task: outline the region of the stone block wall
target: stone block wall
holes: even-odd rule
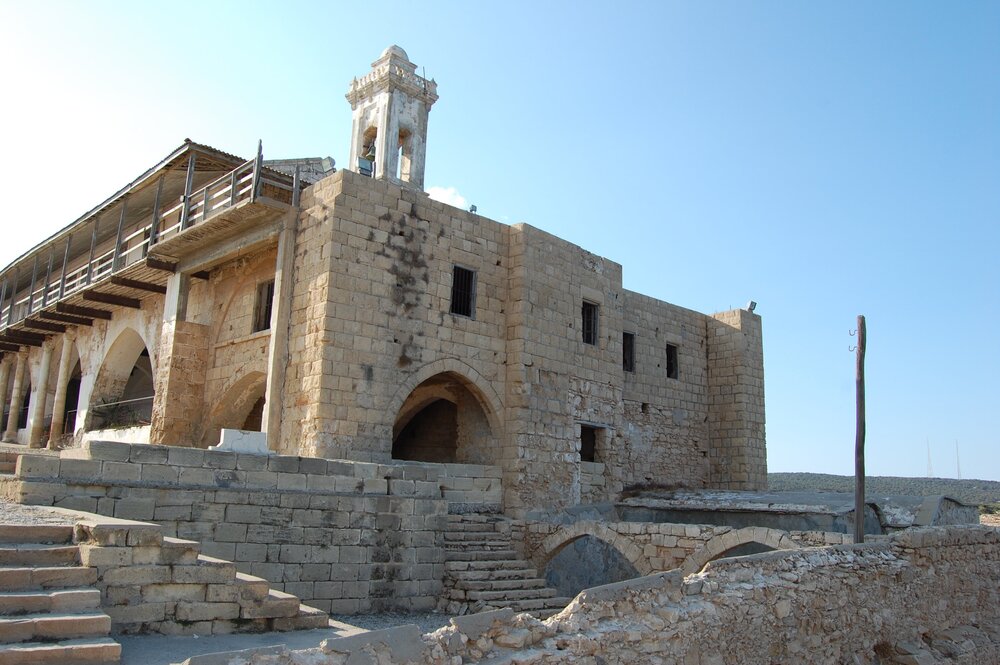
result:
[[[415,464],[384,465],[288,456],[259,456],[187,448],[90,441],[80,450],[64,451],[60,458],[29,455],[20,456],[15,476],[1,485],[4,497],[20,503],[57,506],[121,518],[157,522],[165,535],[199,541],[205,554],[233,561],[240,572],[265,578],[276,588],[294,594],[312,606],[329,612],[349,613],[383,609],[432,609],[440,592],[444,569],[443,532],[447,525],[448,498],[483,506],[499,500],[499,470],[473,465],[440,466]]]
[[[738,490],[754,490],[767,489],[765,432],[763,357],[760,316],[745,310],[733,310],[713,315],[709,320],[707,330],[710,405],[709,420],[711,479],[711,487]]]

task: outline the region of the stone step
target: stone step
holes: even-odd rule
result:
[[[294,617],[284,618],[276,618],[272,620],[272,630],[279,631],[308,630],[326,628],[329,626],[329,616],[321,610],[305,605],[300,605],[298,613]]]
[[[453,579],[462,583],[490,581],[522,581],[537,578],[538,575],[536,570],[531,568],[510,568],[508,569],[484,570],[481,569],[449,571],[448,576]]]
[[[547,599],[556,597],[558,592],[555,589],[544,587],[543,588],[511,590],[487,591],[462,591],[464,598],[472,602],[479,601],[483,601],[494,605],[517,601],[526,601]]]
[[[474,562],[497,561],[516,561],[518,556],[515,551],[508,549],[506,550],[482,550],[448,551],[446,558],[449,562],[454,561],[454,562],[467,561]]]
[[[511,543],[511,538],[510,534],[502,533],[491,531],[463,531],[459,532],[444,532],[444,542],[447,544],[459,544],[468,542],[501,541]]]
[[[72,543],[74,527],[70,524],[64,525],[54,525],[50,524],[36,525],[0,524],[0,544],[67,544]]]
[[[511,579],[494,579],[487,577],[481,580],[457,580],[457,587],[469,591],[495,591],[508,590],[539,589],[546,587],[546,580],[539,578],[533,578],[527,577]]]
[[[114,665],[120,662],[121,646],[110,637],[67,640],[55,642],[31,642],[12,644],[0,644],[0,665]]]
[[[511,551],[511,542],[508,540],[496,540],[498,541],[451,542],[445,544],[445,549],[450,552],[467,551],[489,552],[496,551]]]
[[[299,600],[296,596],[273,589],[269,589],[267,597],[261,600],[251,601],[241,607],[240,618],[246,619],[292,618],[298,615],[301,605]]]
[[[107,636],[111,628],[111,618],[102,612],[89,611],[91,612],[53,614],[49,613],[31,614],[14,617],[0,617],[0,643],[9,643],[71,639],[78,638]]]
[[[101,600],[101,592],[93,588],[82,588],[47,591],[28,591],[0,592],[0,615],[7,616],[48,612],[66,613],[99,608]]]
[[[450,560],[445,562],[445,568],[446,572],[452,573],[464,571],[488,571],[511,570],[521,570],[528,569],[527,561],[511,558],[507,559],[465,561]],[[536,577],[537,573],[530,576]]]
[[[8,566],[13,565],[49,566],[70,565],[79,563],[79,549],[74,545],[59,545],[28,543],[17,543],[13,544],[0,545],[0,565]]]
[[[97,572],[94,568],[74,566],[68,567],[63,566],[53,567],[44,566],[35,568],[20,566],[0,566],[0,591],[19,591],[66,588],[86,587],[94,585],[97,580]]]

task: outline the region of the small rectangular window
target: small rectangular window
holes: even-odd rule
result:
[[[582,307],[582,331],[583,343],[596,346],[598,338],[598,317],[599,305],[583,300]]]
[[[622,345],[623,358],[622,359],[624,372],[635,372],[635,333],[623,332]]]
[[[253,327],[252,332],[257,332],[270,329],[275,281],[270,279],[270,281],[262,283],[257,286],[253,320]]]
[[[476,285],[476,272],[459,266],[453,266],[453,282],[452,286],[450,312],[457,315],[474,318]]]
[[[596,462],[596,450],[597,428],[585,425],[581,425],[580,444],[580,457],[582,462]]]
[[[678,354],[678,348],[676,345],[668,344],[666,346],[666,364],[667,376],[672,379],[677,379],[679,375]]]

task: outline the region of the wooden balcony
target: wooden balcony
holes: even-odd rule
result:
[[[298,205],[300,179],[264,168],[261,149],[253,160],[241,162],[232,155],[188,143],[106,202],[5,269],[0,286],[0,351],[16,351],[19,345],[39,346],[48,334],[64,332],[67,325],[91,325],[94,319],[111,319],[109,306],[139,308],[145,296],[165,293],[168,277],[187,256],[208,252],[231,239],[254,238],[276,222],[284,212]],[[114,226],[105,224],[107,217],[117,218]]]

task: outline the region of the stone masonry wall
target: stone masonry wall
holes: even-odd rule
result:
[[[709,417],[710,437],[711,487],[738,490],[763,490],[767,487],[766,464],[763,358],[760,316],[744,310],[733,310],[713,315],[708,322],[709,395],[711,404]]]
[[[122,518],[157,522],[165,535],[199,541],[205,554],[233,561],[241,572],[267,579],[273,587],[294,594],[310,605],[331,613],[349,613],[383,609],[417,610],[434,608],[444,573],[443,532],[447,525],[448,498],[469,503],[499,501],[498,472],[470,465],[466,478],[457,471],[444,480],[438,467],[421,465],[382,465],[282,456],[259,456],[185,448],[90,441],[82,449],[63,452],[61,458],[21,455],[14,479],[3,483],[3,496],[19,503],[55,506]]]
[[[296,244],[291,326],[294,331],[284,393],[286,405],[282,429],[282,450],[363,461],[385,462],[390,460],[393,424],[404,399],[433,368],[449,365],[464,379],[473,383],[496,425],[502,425],[503,406],[494,388],[505,361],[506,226],[436,202],[419,193],[342,170],[304,192]],[[476,271],[477,295],[474,318],[449,314],[452,273],[455,264]]]

